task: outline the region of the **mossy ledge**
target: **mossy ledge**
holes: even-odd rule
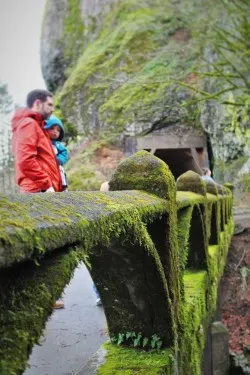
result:
[[[1,270],[0,277],[0,375],[19,375],[23,373],[27,365],[28,357],[34,344],[38,343],[46,322],[52,311],[52,307],[56,299],[60,297],[65,287],[69,282],[77,266],[84,258],[82,249],[78,248],[68,248],[67,251],[61,249],[60,252],[44,259],[40,266],[30,262],[22,265],[21,272],[19,267],[13,267],[10,273],[9,269]]]
[[[156,351],[150,352],[142,350],[139,351],[134,349],[128,348],[118,347],[113,345],[109,343],[103,344],[108,353],[106,359],[106,364],[99,369],[98,375],[131,375],[135,374],[140,375],[172,375],[174,370],[174,351],[170,349],[164,350],[157,352]]]
[[[46,252],[50,252],[61,247],[83,242],[86,250],[100,243],[108,246],[113,235],[118,238],[122,235],[126,237],[126,227],[134,227],[138,242],[140,238],[140,231],[145,231],[142,221],[149,222],[153,221],[155,217],[162,214],[168,210],[168,202],[144,192],[129,191],[127,192],[115,192],[106,194],[99,192],[78,192],[63,194],[46,195],[42,194],[30,195],[8,195],[0,194],[0,208],[1,222],[0,227],[1,231],[0,238],[0,267],[6,267],[18,262],[29,259],[41,259]]]
[[[200,375],[201,363],[207,329],[215,312],[218,284],[223,271],[233,230],[232,207],[232,193],[228,188],[218,187],[219,194],[206,192],[206,185],[198,184],[202,187],[197,195],[196,184],[187,185],[187,191],[176,191],[173,178],[167,167],[163,169],[158,159],[147,153],[138,153],[121,166],[110,186],[122,190],[107,193],[93,192],[81,192],[46,195],[0,195],[1,235],[1,275],[6,281],[1,283],[1,319],[5,326],[2,336],[4,342],[1,348],[3,352],[0,373],[6,375],[6,358],[8,358],[8,374],[20,374],[25,367],[28,355],[34,342],[38,339],[45,321],[51,311],[51,304],[60,293],[80,260],[85,261],[101,295],[111,337],[131,331],[141,332],[144,337],[152,337],[153,333],[160,337],[163,346],[159,353],[140,349],[124,348],[109,344],[106,363],[98,370],[100,375],[143,374],[158,375],[162,374],[173,375],[178,367],[178,375]],[[156,191],[163,199],[154,195],[147,166],[153,165],[161,176],[156,176],[160,182]],[[58,278],[55,289],[49,284],[56,273]],[[41,263],[39,267],[23,262],[32,259]],[[37,275],[39,290],[32,290]],[[136,169],[135,160],[146,162]],[[7,266],[12,266],[13,274],[9,275]],[[75,243],[81,246],[77,249],[71,249]],[[33,304],[31,317],[27,312]],[[125,190],[135,188],[148,191]],[[65,251],[54,251],[65,246]],[[54,263],[56,268],[50,268],[50,262]],[[131,346],[131,342],[124,342],[123,345]],[[141,173],[145,179],[144,187]]]

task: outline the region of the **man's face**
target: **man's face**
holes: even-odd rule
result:
[[[49,96],[45,99],[47,100],[44,102],[39,101],[39,107],[38,112],[43,116],[46,121],[54,111],[53,98]]]

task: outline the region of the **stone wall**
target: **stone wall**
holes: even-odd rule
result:
[[[100,369],[100,374],[136,373],[143,375],[147,371],[153,375],[164,373],[172,375],[178,370],[179,375],[199,375],[207,330],[216,309],[218,283],[222,275],[233,230],[232,209],[232,194],[228,188],[211,182],[206,185],[199,175],[191,171],[180,176],[176,186],[173,176],[164,162],[144,150],[120,163],[110,182],[110,192],[73,192],[53,194],[33,194],[0,195],[0,360],[0,373],[20,374],[24,370],[32,346],[40,337],[46,320],[51,313],[54,300],[59,297],[80,261],[85,262],[99,291],[106,316],[111,342],[107,347],[108,353],[106,362]]]

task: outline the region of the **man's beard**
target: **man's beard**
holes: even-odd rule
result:
[[[52,114],[42,113],[44,120],[48,120],[51,115]]]

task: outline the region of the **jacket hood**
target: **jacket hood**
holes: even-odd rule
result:
[[[52,126],[57,125],[60,127],[60,134],[57,140],[57,141],[61,141],[63,139],[64,135],[64,127],[62,121],[60,119],[53,115],[51,115],[49,119],[46,122],[44,128],[47,129],[51,128]]]
[[[27,108],[19,108],[14,114],[12,120],[12,131],[14,132],[18,128],[20,121],[26,118],[31,118],[35,120],[39,123],[40,126],[42,126],[44,119],[42,115]]]

